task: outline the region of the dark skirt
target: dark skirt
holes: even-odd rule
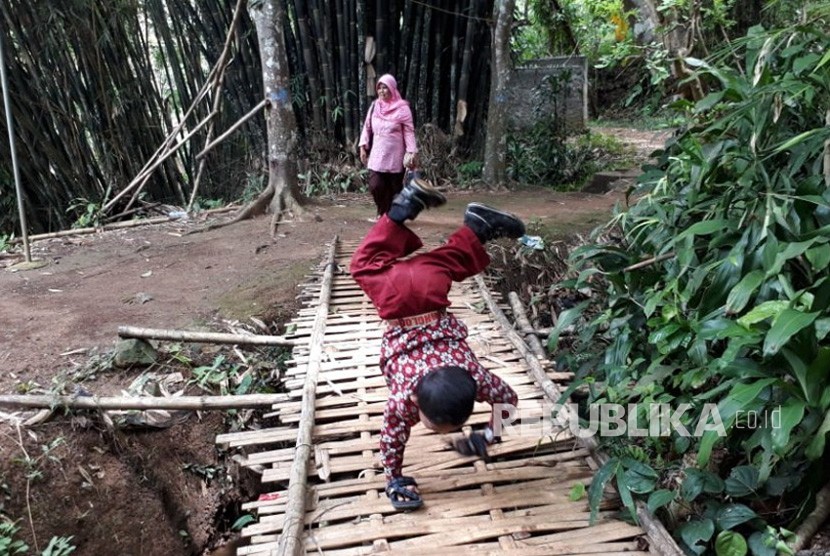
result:
[[[377,208],[377,214],[380,216],[387,213],[391,207],[394,198],[403,188],[404,172],[392,173],[382,172],[378,172],[370,170],[368,184],[369,190],[373,198]]]

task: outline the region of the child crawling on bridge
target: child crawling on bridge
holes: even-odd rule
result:
[[[516,405],[518,396],[508,385],[481,365],[466,342],[467,327],[446,310],[450,305],[448,294],[453,281],[461,281],[484,270],[491,260],[482,244],[498,237],[518,238],[525,233],[524,224],[515,216],[478,203],[471,203],[466,208],[463,225],[448,238],[446,244],[427,252],[408,257],[422,246],[421,239],[403,223],[416,218],[421,210],[442,205],[447,200],[425,180],[412,179],[394,199],[391,209],[375,223],[353,256],[350,273],[373,303],[387,326],[381,343],[380,366],[389,390],[380,437],[380,454],[387,481],[387,495],[395,509],[411,510],[422,506],[415,479],[401,475],[404,451],[412,426],[421,421],[429,429],[444,434],[459,430],[471,415],[475,401]],[[456,441],[453,447],[462,454],[486,457],[487,445],[497,441],[493,433],[494,415],[489,427]]]

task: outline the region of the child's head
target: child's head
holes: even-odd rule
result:
[[[416,389],[417,402],[420,412],[421,420],[427,428],[443,433],[451,432],[459,429],[466,421],[472,412],[476,394],[476,384],[469,372],[462,368],[455,366],[444,366],[435,368],[423,377]]]

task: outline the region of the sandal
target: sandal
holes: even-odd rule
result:
[[[423,506],[423,501],[420,494],[409,489],[408,486],[413,486],[417,487],[417,483],[414,478],[406,476],[403,476],[391,479],[386,488],[386,493],[391,503],[396,510],[413,510]],[[398,495],[404,499],[398,499]]]

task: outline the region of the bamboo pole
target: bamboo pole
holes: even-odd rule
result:
[[[313,439],[312,435],[315,417],[316,390],[319,371],[322,361],[322,347],[329,307],[334,270],[336,266],[334,261],[338,239],[336,235],[332,241],[326,262],[326,268],[321,285],[321,290],[318,308],[310,340],[310,350],[305,379],[295,454],[291,470],[287,492],[286,508],[283,519],[283,530],[276,550],[272,551],[272,556],[298,556],[305,551],[301,539],[305,522],[307,474]]]
[[[549,400],[554,403],[558,403],[562,393],[559,388],[546,374],[538,359],[514,329],[493,297],[481,276],[477,275],[475,280],[488,307],[495,319],[500,325],[505,335],[522,355],[528,364],[532,378],[537,382]],[[683,556],[683,553],[661,522],[654,517],[643,502],[639,500],[636,503],[637,515],[640,525],[648,537],[650,544],[660,554],[664,556]],[[608,456],[600,450],[596,439],[592,437],[583,438],[579,436],[576,440],[589,450],[591,456],[597,463],[601,465],[608,461]],[[559,411],[566,420],[577,419],[568,406],[564,405]]]
[[[23,200],[23,193],[21,184],[19,167],[16,153],[14,135],[12,109],[11,102],[9,97],[2,38],[0,38],[0,82],[1,80],[9,141],[9,146],[11,157],[15,187],[18,212],[21,230],[21,234],[24,251],[25,261],[32,262],[31,255],[25,210]]]
[[[509,292],[508,296],[516,323],[520,328],[521,332],[526,335],[525,340],[536,356],[541,359],[545,359],[547,355],[544,348],[532,327],[520,298],[516,292]]]
[[[217,112],[211,112],[207,117],[181,139],[178,143],[171,147],[159,158],[145,170],[140,173],[130,183],[108,202],[104,206],[101,211],[106,212],[121,198],[137,186],[143,185],[147,178],[155,169],[187,143],[189,139],[199,131],[205,125],[211,121]]]
[[[232,19],[226,37],[223,48],[215,67],[219,68],[214,79],[213,90],[214,88],[214,100],[212,108],[212,113],[218,113],[221,104],[225,73],[230,62],[226,60],[230,51],[230,46],[235,33],[237,24],[241,15],[243,7],[246,5],[246,0],[237,0]],[[197,173],[186,209],[189,212],[194,204],[205,166],[206,160],[200,160]],[[211,142],[215,128],[215,121],[212,121],[206,133],[204,152]]]
[[[264,99],[247,113],[243,116],[225,132],[214,140],[210,142],[204,147],[202,151],[197,154],[195,158],[198,160],[202,158],[211,150],[251,118],[258,113],[258,111],[265,107],[269,101],[268,99]]]
[[[53,408],[60,407],[72,409],[111,410],[143,410],[154,409],[177,410],[220,410],[259,407],[273,405],[290,400],[288,394],[249,394],[243,395],[208,396],[171,396],[167,397],[147,396],[140,397],[126,396],[66,396],[44,395],[0,395],[0,406],[34,408]]]
[[[220,344],[269,345],[274,345],[292,347],[306,343],[287,339],[281,336],[261,335],[244,335],[238,334],[175,330],[167,329],[156,329],[128,326],[118,326],[118,335],[123,338],[133,338],[178,341],[215,343]]]

